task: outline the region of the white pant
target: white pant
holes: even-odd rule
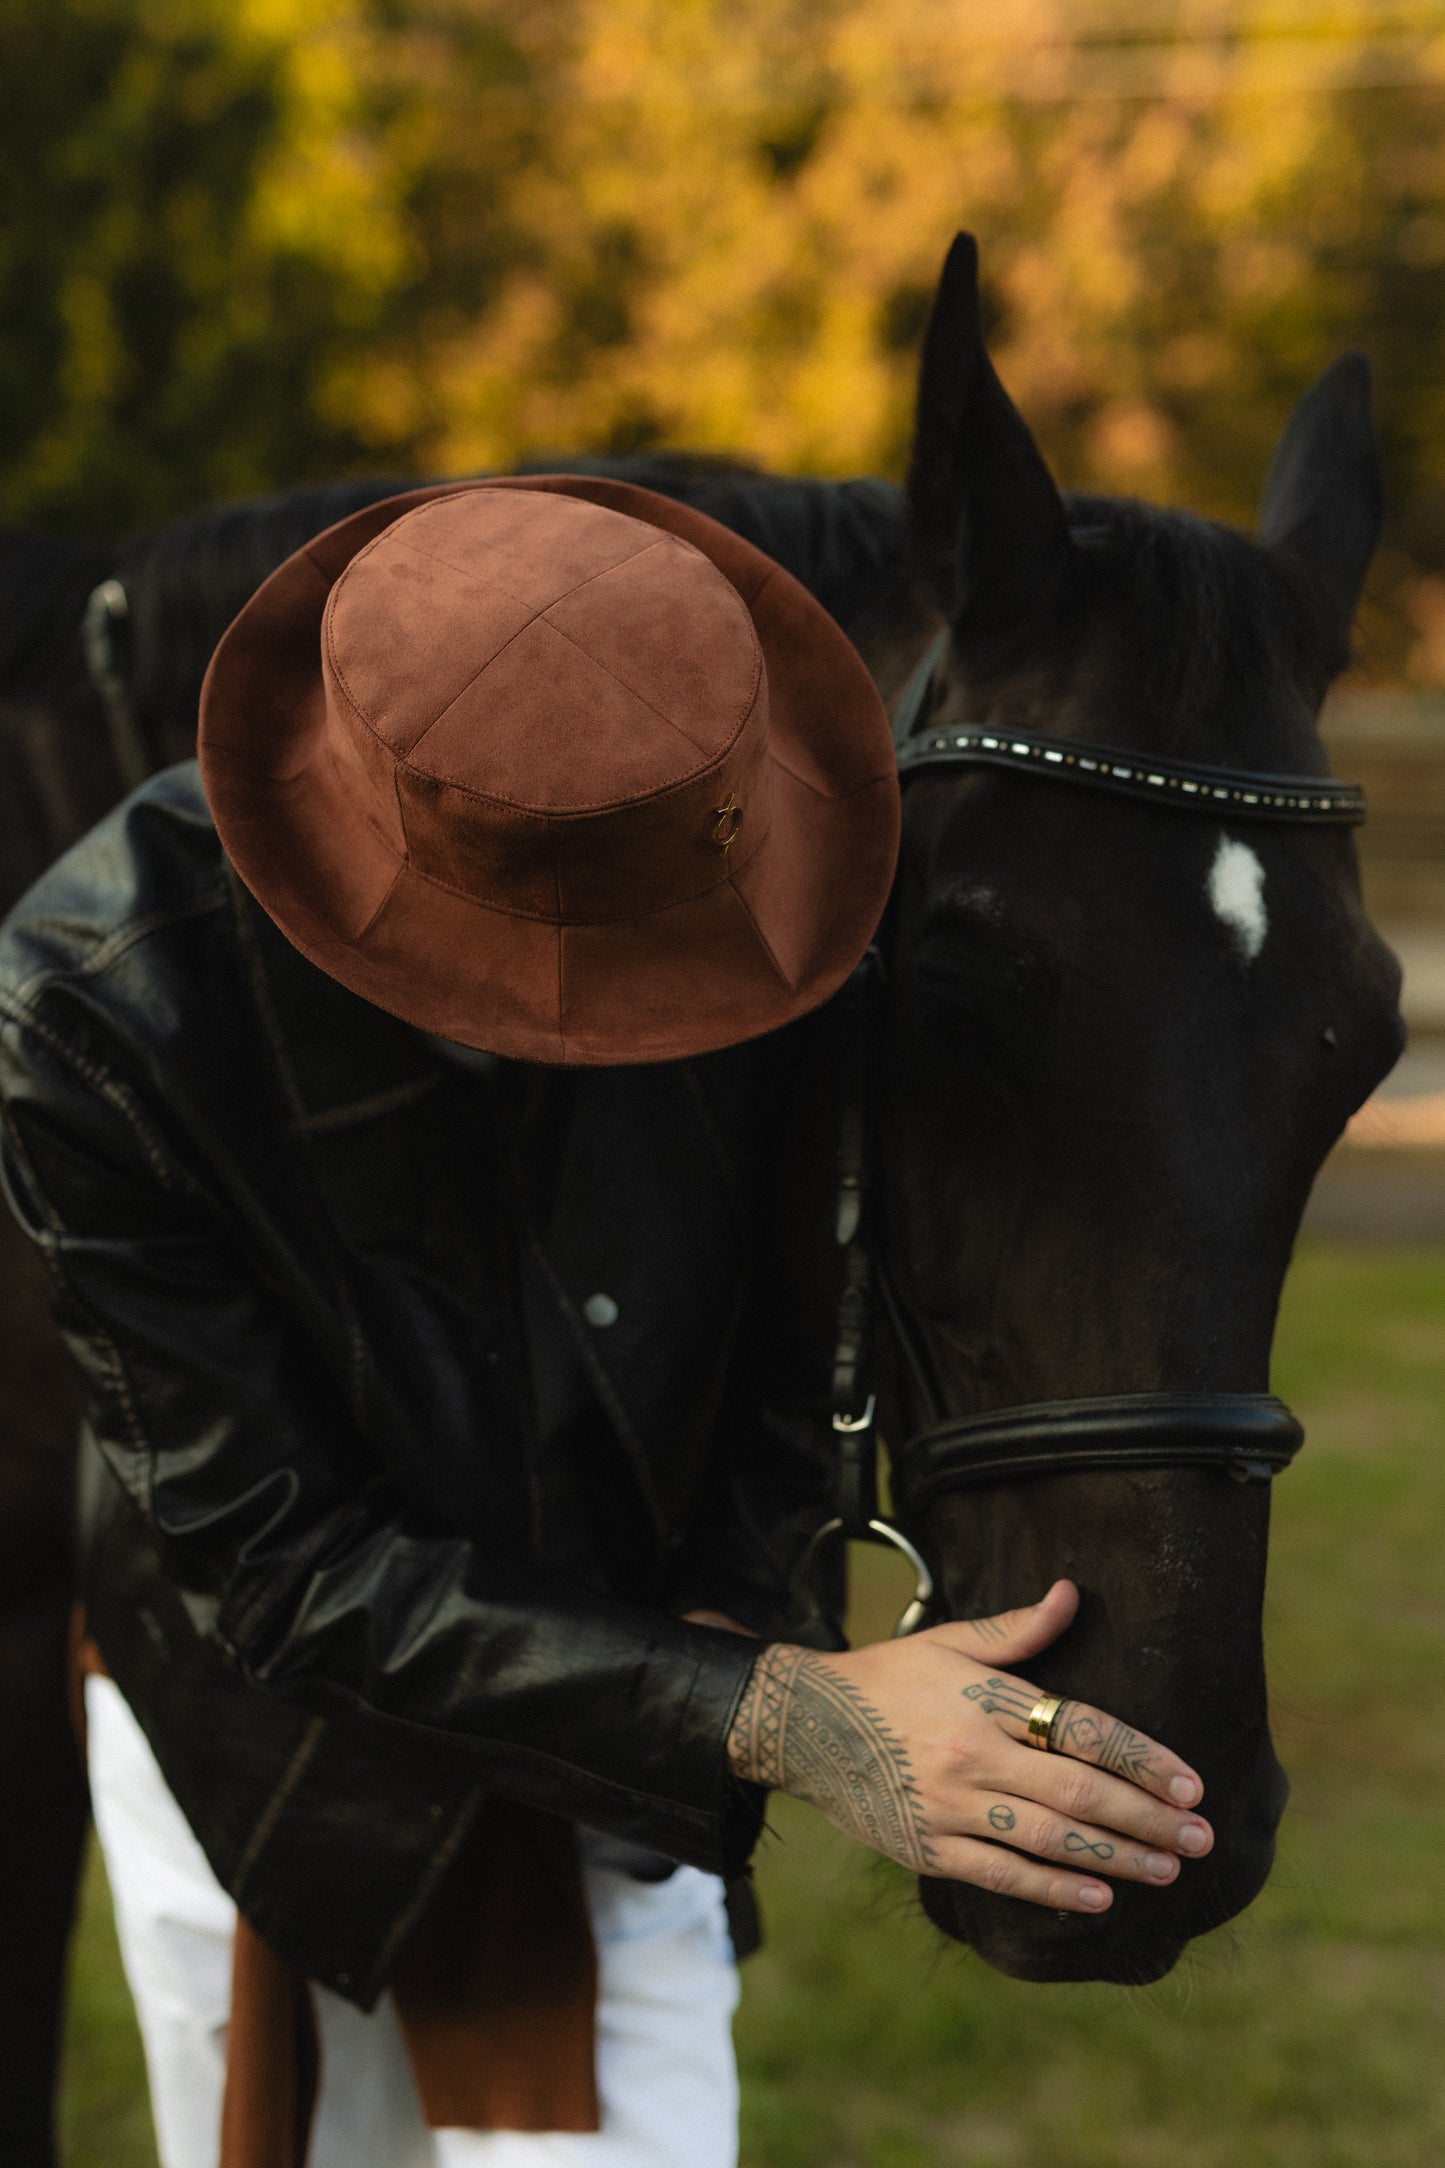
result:
[[[584,1876],[599,1956],[597,2044],[603,2128],[596,2135],[427,2130],[389,1997],[369,2017],[324,1988],[313,1988],[321,2055],[321,2082],[308,2168],[736,2168],[737,2085],[730,2033],[737,1983],[718,1879],[683,1866],[662,1883],[647,1884],[589,1861],[583,1838]],[[235,1913],[166,1785],[139,1725],[113,1681],[92,1677],[86,1680],[90,1772],[96,1824],[112,1891],[122,1956],[140,2021],[162,2168],[217,2168]]]

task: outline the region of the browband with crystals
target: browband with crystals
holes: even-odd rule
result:
[[[923,708],[947,635],[935,641],[910,679],[894,718],[898,768],[905,781],[921,771],[970,766],[992,766],[1138,798],[1183,811],[1216,813],[1232,819],[1358,825],[1366,818],[1365,795],[1360,787],[1326,778],[1241,771],[1140,754],[1121,748],[1033,734],[1020,736],[971,724],[931,730],[915,737],[910,734]]]
[[[1364,792],[1357,786],[1326,779],[1271,775],[1188,764],[1157,758],[1142,760],[1110,747],[1032,735],[1025,739],[973,728],[935,730],[909,742],[898,754],[899,773],[911,775],[925,768],[990,765],[1066,780],[1191,811],[1218,810],[1232,819],[1288,820],[1357,825],[1366,819]]]

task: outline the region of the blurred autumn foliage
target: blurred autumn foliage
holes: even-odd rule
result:
[[[149,523],[206,500],[351,471],[465,471],[551,451],[693,444],[800,472],[899,472],[906,448],[915,348],[944,246],[959,225],[980,233],[999,366],[1067,483],[1161,496],[1247,522],[1282,415],[1315,371],[1346,344],[1365,345],[1375,362],[1393,515],[1361,658],[1372,673],[1445,684],[1445,0],[1011,0],[1005,9],[952,0],[47,0],[0,1],[0,517],[102,532]]]

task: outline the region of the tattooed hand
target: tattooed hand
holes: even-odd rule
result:
[[[984,1620],[951,1623],[906,1639],[827,1656],[783,1643],[764,1648],[753,1668],[730,1732],[727,1752],[736,1774],[807,1799],[848,1834],[915,1871],[956,1879],[1055,1908],[1101,1912],[1113,1899],[1096,1873],[1163,1886],[1178,1876],[1181,1856],[1202,1856],[1214,1841],[1207,1822],[1189,1811],[1203,1793],[1198,1777],[1167,1749],[1100,1711],[1066,1700],[1055,1719],[1051,1754],[1027,1745],[1027,1720],[1040,1691],[1004,1667],[1039,1653],[1071,1622],[1078,1591],[1060,1581],[1037,1606]]]

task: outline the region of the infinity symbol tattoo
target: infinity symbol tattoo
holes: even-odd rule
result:
[[[1103,1841],[1093,1842],[1084,1838],[1080,1832],[1068,1831],[1063,1840],[1063,1849],[1067,1852],[1076,1853],[1087,1852],[1103,1860],[1111,1859],[1114,1852],[1113,1845]]]

